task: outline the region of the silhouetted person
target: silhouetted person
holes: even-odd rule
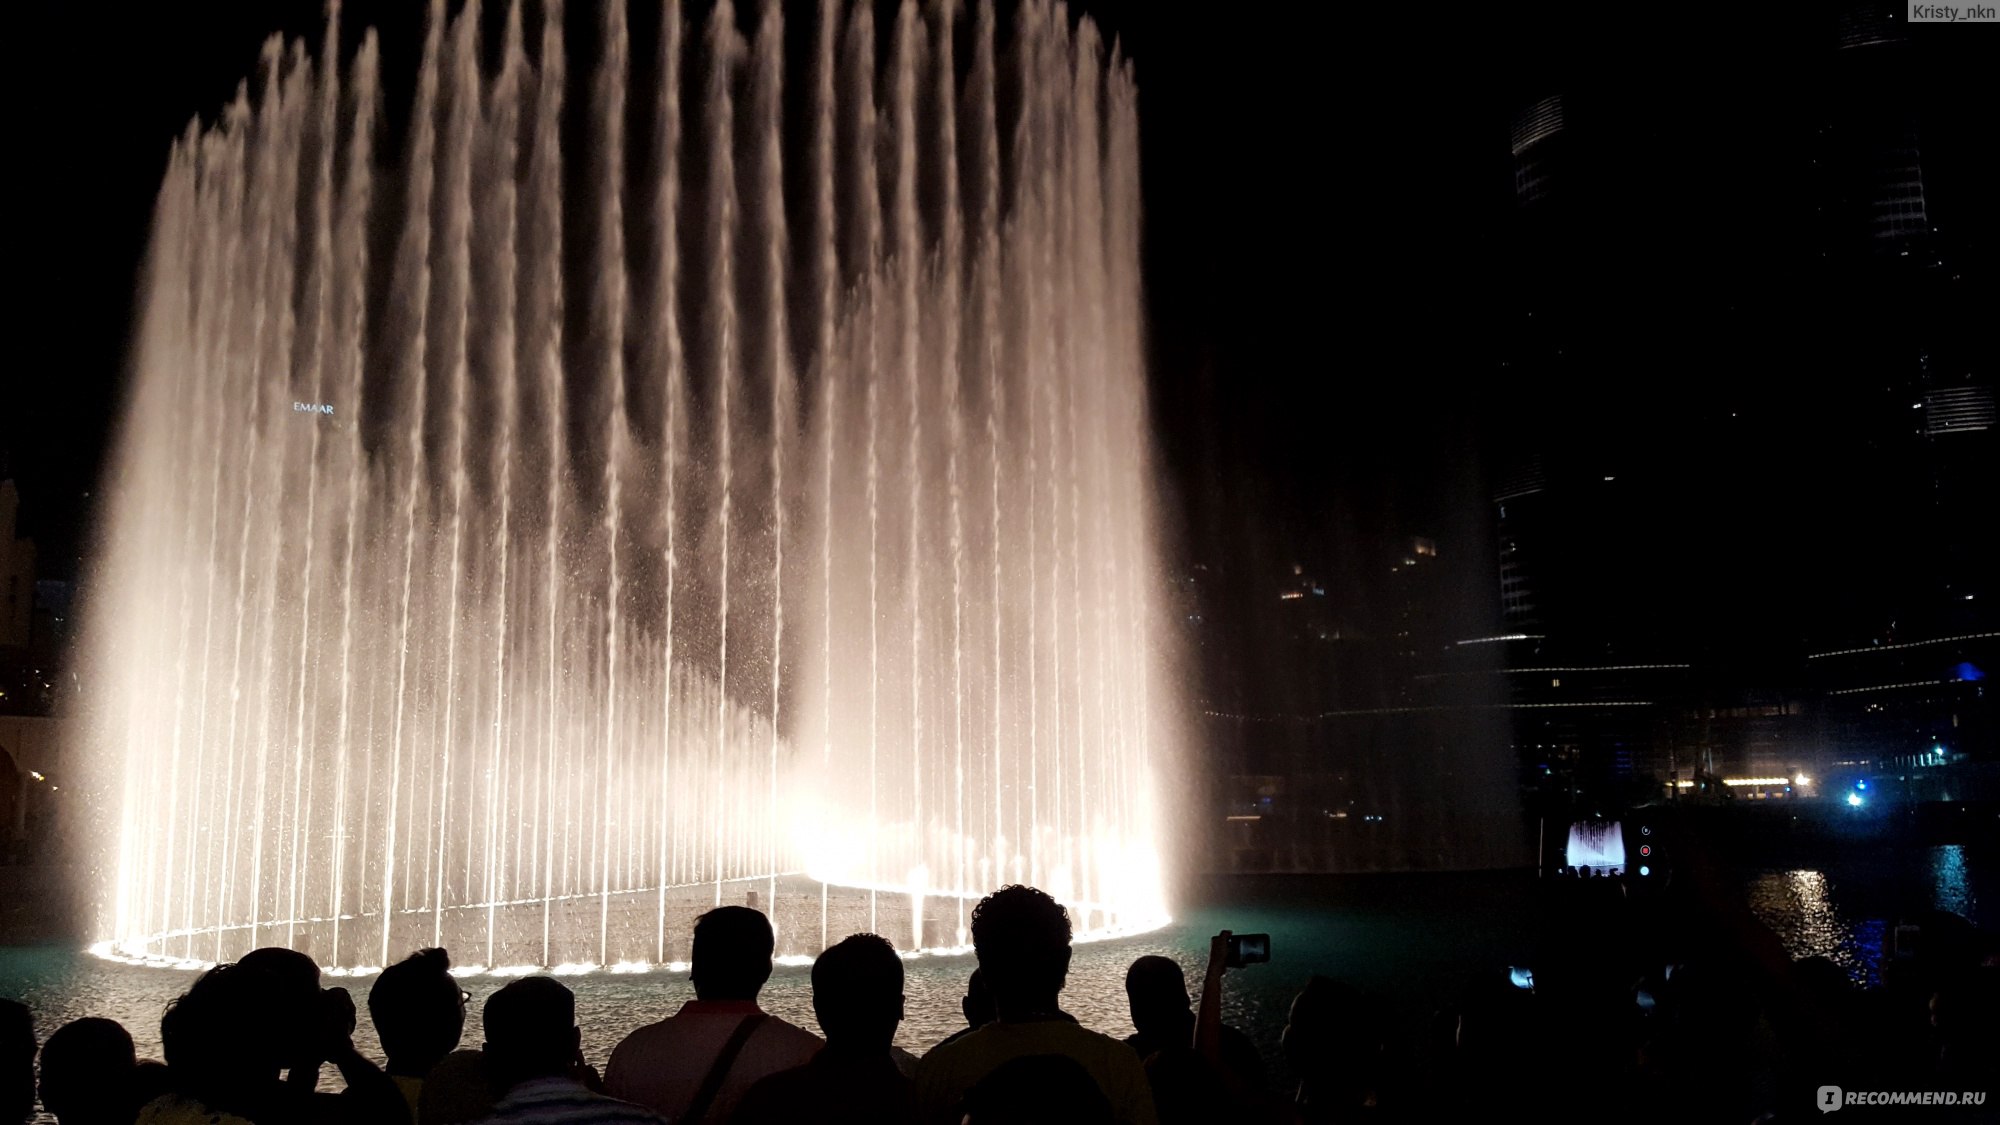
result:
[[[1982,966],[1961,970],[1941,983],[1928,1004],[1928,1014],[1938,1045],[1935,1074],[1941,1084],[1972,1090],[1991,1080],[1993,1060],[2000,1055],[2000,968]]]
[[[381,1068],[354,1049],[352,1035],[356,1025],[356,1010],[351,996],[345,988],[320,989],[320,968],[310,956],[282,946],[253,949],[236,963],[240,969],[262,975],[277,1011],[270,1028],[278,1037],[286,1083],[298,1099],[318,1104],[317,1113],[354,1113],[396,1088]],[[332,1062],[346,1084],[344,1110],[331,1109],[326,1097],[315,1097],[322,1066]]]
[[[295,966],[273,970],[268,956],[247,967],[241,963],[212,968],[166,1011],[160,1029],[173,1091],[149,1103],[138,1115],[138,1125],[228,1125],[245,1120],[261,1125],[394,1125],[409,1122],[408,1110],[393,1083],[354,1050],[355,1009],[345,989],[303,990]],[[334,1061],[348,1085],[339,1095],[317,1094],[296,1075],[301,1069],[316,1074],[321,1061]],[[295,1075],[289,1082],[282,1075],[289,1066]]]
[[[1109,1100],[1083,1065],[1066,1055],[1024,1055],[999,1065],[971,1088],[964,1097],[965,1121],[969,1125],[1111,1125],[1117,1120]]]
[[[132,1038],[116,1021],[92,1017],[72,1021],[53,1033],[41,1050],[40,1091],[43,1107],[63,1125],[130,1125],[138,1109],[136,1083],[138,1063]]]
[[[938,1046],[953,1042],[978,1029],[996,1018],[990,993],[985,986],[983,977],[976,967],[968,977],[966,993],[961,997],[961,1011],[967,1026],[946,1037]]]
[[[1169,1048],[1194,1048],[1196,1019],[1181,966],[1172,959],[1156,955],[1138,957],[1128,969],[1125,986],[1135,1033],[1124,1040],[1144,1059]],[[1264,1083],[1262,1060],[1252,1040],[1235,1026],[1220,1026],[1222,1064],[1246,1090],[1261,1091]]]
[[[504,1092],[486,1120],[494,1125],[665,1125],[661,1118],[644,1108],[595,1093],[578,1080],[581,1034],[576,1024],[574,994],[551,977],[529,977],[512,982],[488,998],[483,1010],[485,1040],[481,1052],[494,1089]]]
[[[239,1125],[247,1121],[267,1125],[284,1120],[291,1107],[283,1094],[280,1072],[284,1064],[272,992],[262,975],[228,963],[204,972],[185,993],[171,1003],[161,1021],[161,1039],[172,1089],[141,1108],[136,1125]]]
[[[1300,1079],[1294,1102],[1307,1122],[1365,1120],[1377,1117],[1381,1108],[1385,1073],[1382,1017],[1376,1006],[1351,987],[1316,975],[1295,999],[1280,1039],[1292,1070]]]
[[[352,1038],[358,1022],[355,1001],[345,988],[319,988],[320,969],[310,956],[284,947],[265,947],[248,952],[238,963],[240,967],[263,972],[275,983],[283,1006],[282,1021],[287,1030],[286,1079],[293,1092],[313,1107],[317,1119],[375,1123],[401,1119],[395,1111],[409,1112],[399,1090],[382,1069],[355,1048]],[[317,1093],[320,1069],[330,1062],[340,1075],[346,1088],[336,1097]]]
[[[775,937],[768,919],[759,911],[741,906],[721,906],[700,916],[694,928],[690,981],[697,996],[671,1017],[633,1031],[614,1049],[605,1073],[608,1094],[646,1106],[681,1125],[725,1121],[750,1085],[768,1075],[806,1063],[821,1046],[819,1036],[762,1011],[755,1000],[771,973]]]
[[[134,1070],[131,1085],[132,1103],[136,1110],[142,1108],[155,1099],[172,1091],[172,1078],[170,1070],[164,1062],[152,1059],[139,1060]]]
[[[1176,962],[1163,956],[1149,955],[1137,959],[1127,968],[1125,988],[1135,1033],[1125,1039],[1143,1058],[1168,1047],[1193,1046],[1195,1015],[1188,997],[1184,973]]]
[[[34,1070],[36,1046],[32,1015],[25,1005],[10,999],[0,999],[0,1122],[26,1122],[33,1110],[35,1098]]]
[[[855,934],[822,952],[812,968],[813,1007],[827,1043],[806,1064],[761,1079],[747,1091],[731,1120],[732,1125],[780,1125],[807,1120],[835,1125],[897,1125],[912,1120],[912,1086],[890,1053],[891,1041],[904,1013],[904,967],[892,944],[875,934]]]
[[[465,1125],[482,1120],[491,1113],[496,1101],[487,1074],[482,1050],[473,1048],[453,1051],[428,1072],[421,1087],[415,1119],[421,1125]]]
[[[425,1077],[460,1044],[469,996],[450,973],[450,958],[443,948],[424,949],[383,970],[368,994],[368,1010],[386,1057],[386,1071],[403,1095],[413,1117],[417,1114]]]
[[[924,1121],[957,1122],[956,1112],[969,1091],[1001,1065],[1024,1056],[1059,1055],[1073,1059],[1109,1101],[1117,1125],[1154,1125],[1155,1109],[1138,1056],[1123,1042],[1083,1028],[1057,1005],[1070,962],[1071,925],[1065,909],[1043,891],[1023,886],[1007,886],[982,900],[970,916],[973,942],[982,977],[995,1003],[996,1020],[953,1042],[933,1048],[919,1063],[916,1079],[919,1112]]]
[[[246,953],[236,964],[244,970],[264,974],[280,1011],[305,1018],[284,1019],[273,1029],[285,1039],[281,1049],[287,1080],[302,1090],[316,1090],[321,1064],[327,1060],[315,1057],[314,1028],[309,1014],[316,1012],[320,990],[320,969],[309,955],[288,948],[274,946],[259,948]]]
[[[1222,1075],[1220,1068],[1210,1063],[1191,1047],[1170,1046],[1150,1054],[1143,1064],[1161,1125],[1220,1125],[1249,1119],[1246,1100],[1237,1096]]]
[[[1126,989],[1137,1033],[1125,1040],[1141,1056],[1162,1125],[1207,1125],[1269,1117],[1271,1113],[1252,1114],[1264,1100],[1262,1063],[1247,1037],[1220,1022],[1221,980],[1227,969],[1229,934],[1227,930],[1212,939],[1210,961],[1204,981],[1200,1014],[1190,1010],[1185,979],[1177,962],[1158,956],[1141,957],[1127,970]]]

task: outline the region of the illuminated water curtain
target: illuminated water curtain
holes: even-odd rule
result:
[[[776,2],[739,15],[727,2],[634,39],[620,5],[605,9],[588,75],[566,76],[561,10],[456,15],[434,3],[409,119],[390,152],[374,37],[343,53],[336,21],[319,50],[273,40],[245,93],[175,146],[158,200],[130,400],[108,497],[90,643],[92,727],[106,881],[102,933],[118,956],[200,963],[283,942],[335,966],[364,967],[441,943],[463,964],[635,966],[685,959],[692,916],[719,902],[753,902],[774,916],[782,951],[814,953],[825,936],[872,928],[911,948],[963,945],[967,902],[1006,880],[1044,885],[1094,934],[1150,928],[1166,918],[1157,837],[1179,747],[1165,665],[1141,349],[1136,95],[1129,67],[1058,7],[1029,2],[1002,28],[989,6],[904,5],[879,29],[873,5],[826,6],[788,37]]]

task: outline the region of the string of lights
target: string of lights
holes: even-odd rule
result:
[[[1927,640],[1838,650],[1808,655],[1808,660],[1837,656],[1890,651],[1922,647],[1933,645],[2000,637],[2000,632],[1984,632],[1936,638]]]

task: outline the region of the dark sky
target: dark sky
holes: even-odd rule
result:
[[[1142,90],[1148,220],[1148,282],[1167,442],[1176,461],[1196,456],[1202,435],[1181,425],[1192,387],[1250,411],[1244,425],[1285,424],[1294,393],[1331,408],[1334,379],[1327,318],[1352,308],[1357,272],[1380,304],[1438,305],[1485,267],[1463,253],[1505,185],[1505,165],[1494,163],[1495,106],[1477,92],[1487,83],[1469,48],[1484,37],[1474,22],[1419,36],[1287,6],[1283,19],[1230,14],[1193,5],[1116,2],[1084,5],[1137,59]],[[312,0],[272,3],[133,6],[112,16],[67,5],[36,5],[23,41],[47,48],[26,59],[32,94],[25,151],[35,154],[25,200],[30,307],[21,323],[31,341],[17,380],[25,405],[10,404],[0,436],[29,500],[29,530],[48,545],[51,568],[77,553],[77,498],[89,488],[105,445],[126,353],[131,294],[167,146],[194,114],[211,118],[254,65],[262,39],[273,31],[318,36],[322,8]],[[419,3],[348,3],[345,22],[382,28],[391,88],[409,83],[421,34]],[[1361,378],[1346,391],[1369,394],[1377,381]]]
[[[1516,401],[1507,367],[1525,306],[1507,140],[1513,112],[1539,95],[1565,93],[1594,145],[1563,289],[1572,355],[1530,395],[1551,426],[1602,437],[1586,453],[1652,471],[1656,520],[1682,533],[1677,573],[1752,601],[1791,580],[1787,565],[1747,573],[1726,563],[1757,518],[1713,518],[1721,509],[1760,505],[1815,452],[1783,421],[1723,457],[1689,457],[1674,445],[1738,395],[1774,419],[1829,380],[1802,368],[1828,359],[1829,312],[1814,274],[1818,232],[1810,204],[1814,130],[1828,99],[1828,16],[1769,5],[1726,9],[1492,4],[1450,13],[1402,5],[1216,4],[1110,0],[1083,4],[1136,59],[1142,95],[1148,286],[1155,406],[1178,553],[1232,567],[1250,587],[1297,555],[1333,569],[1353,543],[1425,532],[1467,552],[1484,553],[1495,412]],[[73,570],[125,363],[133,281],[168,144],[193,114],[212,115],[254,63],[269,32],[318,35],[318,3],[282,0],[255,4],[32,5],[17,39],[19,228],[26,267],[15,274],[27,296],[0,431],[50,572]],[[2000,46],[1988,27],[1923,28],[1927,63],[1906,95],[1922,111],[1961,258],[1991,293],[1994,200],[1989,83]],[[417,61],[420,3],[349,3],[346,22],[383,27],[390,90],[408,85]],[[1783,526],[1829,550],[1843,532],[1812,513]],[[1639,565],[1633,583],[1663,578]]]

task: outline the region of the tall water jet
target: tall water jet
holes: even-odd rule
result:
[[[560,3],[490,13],[433,0],[407,128],[398,153],[379,150],[379,53],[369,32],[344,55],[337,9],[316,55],[274,40],[231,107],[175,144],[157,205],[130,396],[110,480],[88,648],[96,706],[87,729],[104,855],[103,937],[118,956],[208,962],[279,942],[351,968],[440,942],[489,967],[666,964],[686,959],[694,914],[723,900],[771,912],[787,953],[866,927],[925,948],[964,944],[964,904],[1006,880],[1038,880],[1067,903],[1086,934],[1142,930],[1166,920],[1159,840],[1182,755],[1168,686],[1140,340],[1136,103],[1129,66],[1055,5],[1026,2],[1012,21],[908,0],[878,30],[872,5],[825,4],[791,59],[778,3],[665,11],[656,35],[631,36],[619,0],[594,13],[599,46],[572,92]]]

